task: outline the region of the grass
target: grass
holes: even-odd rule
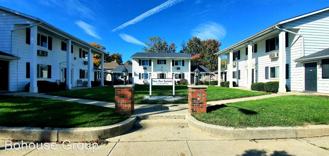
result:
[[[253,91],[238,89],[221,87],[213,86],[209,86],[207,90],[207,100],[210,101],[214,101],[221,100],[238,98],[245,97],[258,96],[268,94],[264,92]]]
[[[94,100],[103,101],[114,102],[114,100],[115,92],[113,87],[97,87],[93,88],[80,89],[72,90],[68,90],[56,92],[49,93],[52,95],[68,97],[77,98],[89,99]]]
[[[69,128],[76,127],[89,127],[102,126],[114,124],[122,121],[128,118],[128,116],[123,116],[115,113],[113,108],[105,108],[96,106],[79,104],[71,102],[67,102],[45,99],[41,98],[19,97],[0,96],[0,126],[17,127],[42,127],[40,128],[49,127]]]
[[[97,87],[97,88],[63,91],[51,93],[49,94],[68,97],[79,98],[90,99],[94,100],[103,101],[114,102],[114,87]],[[208,95],[207,97],[208,101],[214,101],[218,100],[231,99],[243,97],[257,96],[267,94],[263,92],[250,91],[238,89],[226,88],[214,86],[209,86],[207,90]],[[180,104],[187,104],[187,86],[176,86],[176,96],[184,96],[184,99],[173,102],[159,101],[155,101],[145,100],[143,97],[149,95],[149,85],[136,85],[134,89],[135,91],[135,104],[165,104],[169,103]],[[152,95],[157,96],[172,96],[172,86],[152,86]]]
[[[329,97],[317,96],[285,96],[281,97],[277,97],[260,100],[235,103],[221,106],[217,108],[210,108],[208,113],[204,114],[193,114],[199,120],[211,124],[224,126],[237,127],[256,127],[279,126],[297,126],[321,124],[329,124]]]

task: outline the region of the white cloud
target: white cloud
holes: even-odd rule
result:
[[[169,0],[149,10],[134,18],[113,29],[112,31],[114,32],[125,28],[126,27],[137,23],[143,20],[148,17],[160,12],[175,5],[180,2],[184,1],[182,0]]]
[[[83,21],[79,20],[74,23],[79,26],[82,30],[84,30],[85,33],[97,39],[101,39],[101,38],[96,32],[94,26],[91,25]]]
[[[82,17],[88,19],[94,19],[95,17],[95,12],[86,5],[84,4],[79,0],[39,0],[39,3],[46,6],[50,7],[54,7],[58,8],[63,9],[70,15],[74,15]]]
[[[118,35],[122,38],[120,39],[122,39],[127,42],[130,43],[137,45],[143,46],[146,47],[148,46],[143,42],[132,36],[124,33],[122,33]]]
[[[225,37],[226,36],[226,32],[225,28],[221,25],[215,22],[209,22],[202,24],[198,26],[194,29],[192,31],[192,35],[204,40],[205,39],[215,39],[219,40]]]

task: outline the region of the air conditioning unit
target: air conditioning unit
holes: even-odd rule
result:
[[[176,70],[181,70],[181,68],[179,67],[177,67]]]
[[[143,67],[143,70],[147,70],[147,67]]]
[[[83,61],[84,66],[85,65],[88,65],[88,61]]]
[[[272,53],[268,56],[272,59],[278,58],[279,57],[279,53],[278,52],[274,52]]]
[[[38,50],[37,52],[37,56],[41,56],[44,57],[48,56],[48,52],[43,50]]]

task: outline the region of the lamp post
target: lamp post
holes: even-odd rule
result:
[[[194,75],[195,75],[194,80],[194,85],[198,85],[199,77],[200,72],[199,69],[197,69],[193,72],[195,72]]]

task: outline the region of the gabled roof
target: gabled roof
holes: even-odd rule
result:
[[[36,17],[25,14],[18,11],[1,6],[0,5],[0,10],[4,11],[8,13],[13,14],[17,16],[19,16],[33,21],[37,23],[38,26],[42,26],[53,30],[62,34],[68,38],[70,38],[84,46],[92,49],[97,52],[101,53],[105,53],[105,52],[99,49],[92,46],[88,43],[60,29],[44,21],[43,20]]]
[[[182,53],[164,53],[166,52],[160,53],[154,53],[138,52],[140,53],[136,53],[131,57],[134,58],[174,58],[187,59],[191,59],[191,55],[190,54]]]
[[[115,61],[110,62],[104,63],[104,68],[110,70],[115,68],[120,65]]]
[[[315,15],[321,13],[328,11],[329,11],[329,7],[319,10],[308,13],[284,20],[279,22],[274,25],[271,26],[264,30],[257,33],[256,34],[249,37],[225,49],[220,51],[217,53],[215,54],[221,54],[226,53],[230,50],[234,50],[234,48],[236,48],[240,46],[248,43],[252,41],[257,38],[269,33],[280,28],[282,25],[287,24],[291,22]]]
[[[4,52],[0,51],[0,60],[13,60],[18,59],[18,57]]]
[[[316,60],[329,58],[329,48],[327,49],[325,49],[315,53],[302,57],[296,60],[296,62],[304,62]]]
[[[198,66],[194,66],[193,65],[192,70],[191,72],[195,72],[198,68],[199,72],[203,73],[207,73],[211,72],[208,68],[202,65],[196,65]]]
[[[123,73],[125,70],[128,71],[128,73],[132,73],[132,65],[125,63],[125,64],[117,66],[117,67],[112,70],[112,73],[118,73],[116,74]]]

